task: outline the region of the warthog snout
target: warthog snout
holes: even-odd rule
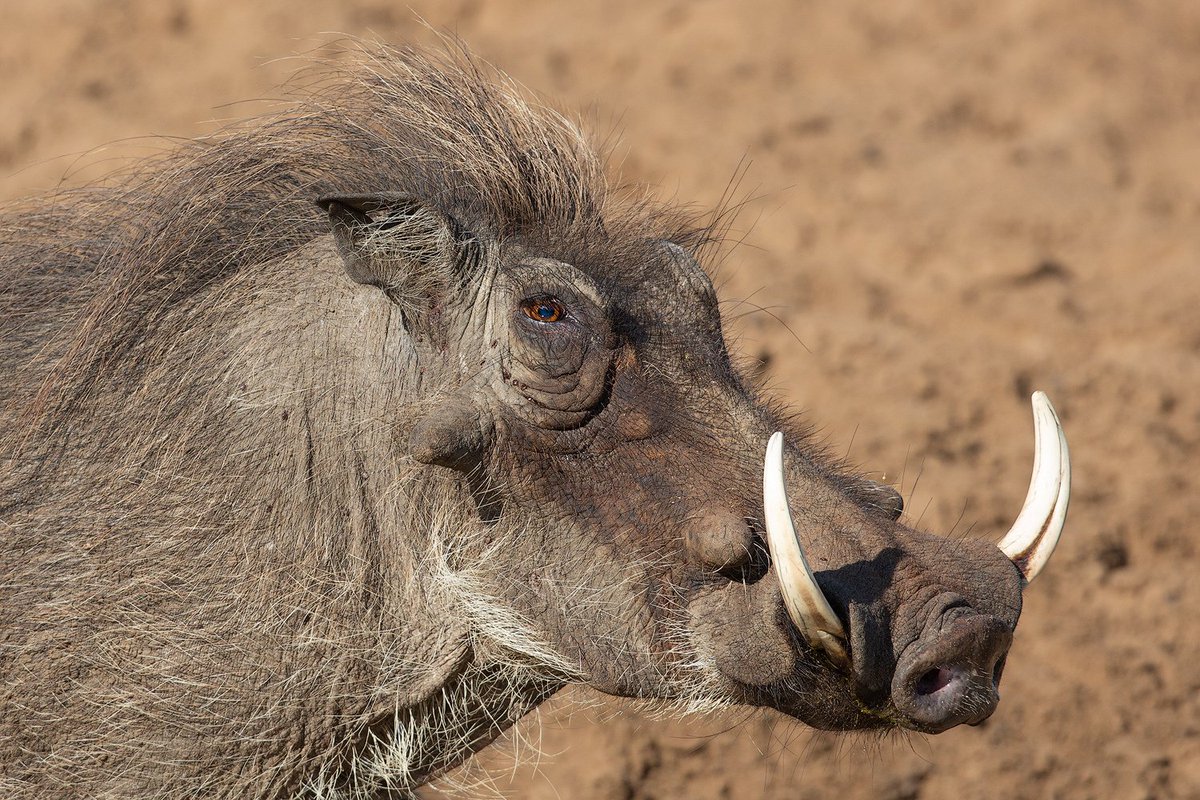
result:
[[[940,732],[959,724],[978,724],[991,715],[999,700],[998,686],[1004,658],[1013,639],[1008,625],[996,616],[968,612],[964,614],[947,613],[940,622],[939,630],[911,644],[899,658],[893,682],[892,693],[894,706],[916,730],[933,733]]]

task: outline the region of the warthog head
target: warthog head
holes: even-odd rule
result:
[[[0,574],[0,702],[0,787],[71,786],[82,794],[147,795],[210,785],[230,796],[267,796],[310,788],[405,789],[451,767],[562,685],[579,681],[611,694],[678,702],[683,709],[763,705],[825,729],[904,728],[934,732],[991,715],[1025,586],[1043,567],[1061,532],[1070,482],[1066,443],[1047,399],[1034,395],[1037,447],[1030,498],[1002,544],[935,537],[903,525],[898,493],[848,473],[737,372],[726,347],[718,298],[701,262],[714,232],[683,214],[607,188],[602,164],[575,127],[467,59],[382,49],[363,70],[328,81],[296,109],[163,158],[122,184],[22,205],[0,220],[0,413]]]
[[[441,390],[400,443],[416,462],[461,474],[462,501],[475,508],[482,525],[508,530],[503,548],[483,534],[491,583],[583,682],[622,696],[768,705],[818,727],[836,729],[901,726],[932,733],[988,717],[998,701],[997,685],[1021,606],[1021,588],[1039,571],[1058,539],[1066,509],[1069,482],[1066,443],[1045,395],[1034,395],[1038,462],[1025,510],[1001,546],[922,534],[897,522],[903,503],[892,489],[837,473],[781,414],[747,385],[730,362],[713,285],[689,249],[668,239],[595,234],[559,239],[536,230],[505,237],[440,212],[422,197],[382,193],[322,198],[347,275],[413,312],[409,323],[428,384]]]

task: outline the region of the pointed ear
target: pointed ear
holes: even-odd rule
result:
[[[406,293],[406,284],[414,283],[422,287],[439,282],[439,276],[449,276],[459,261],[462,246],[459,225],[452,219],[415,196],[401,193],[379,193],[367,195],[337,195],[318,198],[316,202],[329,216],[334,237],[348,276],[356,282]]]

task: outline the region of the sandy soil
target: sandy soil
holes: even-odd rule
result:
[[[270,96],[296,63],[277,59],[320,46],[328,30],[398,40],[429,40],[418,18],[463,36],[476,51],[563,106],[585,112],[600,132],[623,130],[624,176],[701,206],[715,206],[738,174],[745,205],[734,234],[745,239],[717,269],[742,351],[760,361],[777,392],[808,410],[834,447],[901,486],[921,527],[995,539],[1025,496],[1032,442],[1027,396],[1032,387],[1048,391],[1062,414],[1074,453],[1076,486],[1067,533],[1050,570],[1030,589],[998,713],[985,726],[932,737],[864,739],[813,733],[771,714],[752,713],[683,722],[654,720],[635,705],[606,702],[580,713],[563,697],[542,714],[540,763],[517,766],[502,752],[481,759],[510,796],[538,798],[812,798],[914,800],[994,798],[1200,798],[1200,533],[1200,262],[1200,3],[1142,1],[814,3],[782,0],[655,3],[644,0],[568,3],[516,0],[394,3],[379,1],[17,0],[3,3],[0,51],[0,197],[8,199],[91,174],[151,145],[125,139],[150,133],[193,136],[248,110],[230,101]]]

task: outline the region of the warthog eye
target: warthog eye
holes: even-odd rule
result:
[[[528,317],[536,321],[547,323],[553,323],[561,321],[566,315],[566,311],[563,305],[556,299],[552,297],[538,297],[524,300],[521,304],[521,310]]]

